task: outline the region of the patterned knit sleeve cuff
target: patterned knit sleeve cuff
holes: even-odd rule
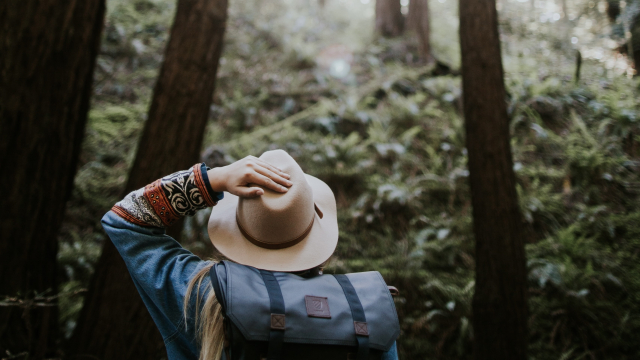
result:
[[[206,164],[195,164],[191,169],[174,173],[157,180],[143,188],[130,194],[112,208],[115,213],[132,223],[144,226],[152,226],[165,227],[172,224],[183,216],[192,216],[198,210],[213,206],[223,198],[223,194],[213,191],[208,179]]]
[[[142,188],[130,193],[122,200],[114,205],[111,210],[122,218],[134,224],[141,226],[164,227],[164,225],[162,221],[148,201],[144,195],[144,189]]]

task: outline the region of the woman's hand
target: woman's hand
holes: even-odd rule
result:
[[[253,156],[248,156],[227,166],[212,169],[207,172],[212,189],[217,192],[226,191],[237,196],[250,198],[260,196],[264,194],[264,189],[254,185],[259,185],[277,192],[285,193],[292,184],[289,180],[290,176],[274,166],[260,159]]]

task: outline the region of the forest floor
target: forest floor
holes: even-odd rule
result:
[[[276,0],[232,2],[203,158],[209,165],[219,165],[275,148],[285,149],[311,174],[325,180],[335,192],[339,209],[340,241],[329,272],[377,270],[401,292],[396,302],[403,332],[399,341],[402,359],[470,359],[473,335],[471,302],[474,286],[474,251],[461,103],[457,11],[453,0],[432,1],[433,50],[439,64],[424,64],[419,60],[413,36],[390,40],[376,38],[373,33],[373,2],[329,0],[324,9],[311,1]],[[553,9],[503,1],[499,5],[515,169],[526,235],[530,294],[530,359],[638,359],[640,354],[636,339],[640,328],[640,110],[638,79],[629,78],[627,61],[615,52],[600,5],[573,5],[574,21],[555,20]],[[105,237],[99,219],[121,196],[161,61],[175,5],[167,0],[109,0],[107,21],[95,78],[95,92],[79,169],[60,239],[60,274],[65,294],[86,288]],[[206,233],[207,214],[205,210],[186,222],[183,245],[204,258],[214,254]],[[62,296],[61,303],[63,333],[70,334],[81,305],[81,296]],[[582,78],[575,82],[575,48],[583,51]]]

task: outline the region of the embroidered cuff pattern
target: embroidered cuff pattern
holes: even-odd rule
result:
[[[111,210],[127,221],[142,226],[147,226],[162,227],[164,226],[162,221],[156,214],[144,195],[144,189],[139,189],[132,192],[114,206]]]
[[[213,206],[222,198],[222,193],[217,193],[213,191],[209,183],[206,166],[202,163],[194,165],[191,169],[177,172],[157,180],[143,188],[129,194],[111,209],[126,220],[138,225],[146,226],[167,227],[183,216],[192,216],[198,210]]]

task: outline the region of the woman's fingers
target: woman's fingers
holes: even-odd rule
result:
[[[257,166],[255,169],[256,172],[269,178],[270,179],[283,186],[288,187],[292,186],[293,184],[291,181],[285,178],[280,175],[265,167]]]
[[[229,166],[234,168],[229,174],[229,179],[233,184],[229,190],[236,195],[249,198],[264,195],[265,188],[276,192],[283,193],[287,192],[292,183],[289,179],[290,175],[285,173],[276,167],[262,160],[252,156],[248,156],[244,159]],[[257,185],[262,187],[254,186]]]
[[[284,178],[289,179],[290,175],[284,172],[280,169],[270,164],[263,160],[258,158],[252,157],[251,159],[261,166],[268,169],[273,172]]]
[[[251,174],[249,182],[257,185],[261,185],[265,187],[274,191],[284,193],[288,191],[288,188],[277,183],[273,180],[261,174],[255,172]]]
[[[240,186],[236,188],[236,195],[240,197],[247,198],[252,198],[260,196],[264,194],[264,190],[258,187],[248,187]]]

